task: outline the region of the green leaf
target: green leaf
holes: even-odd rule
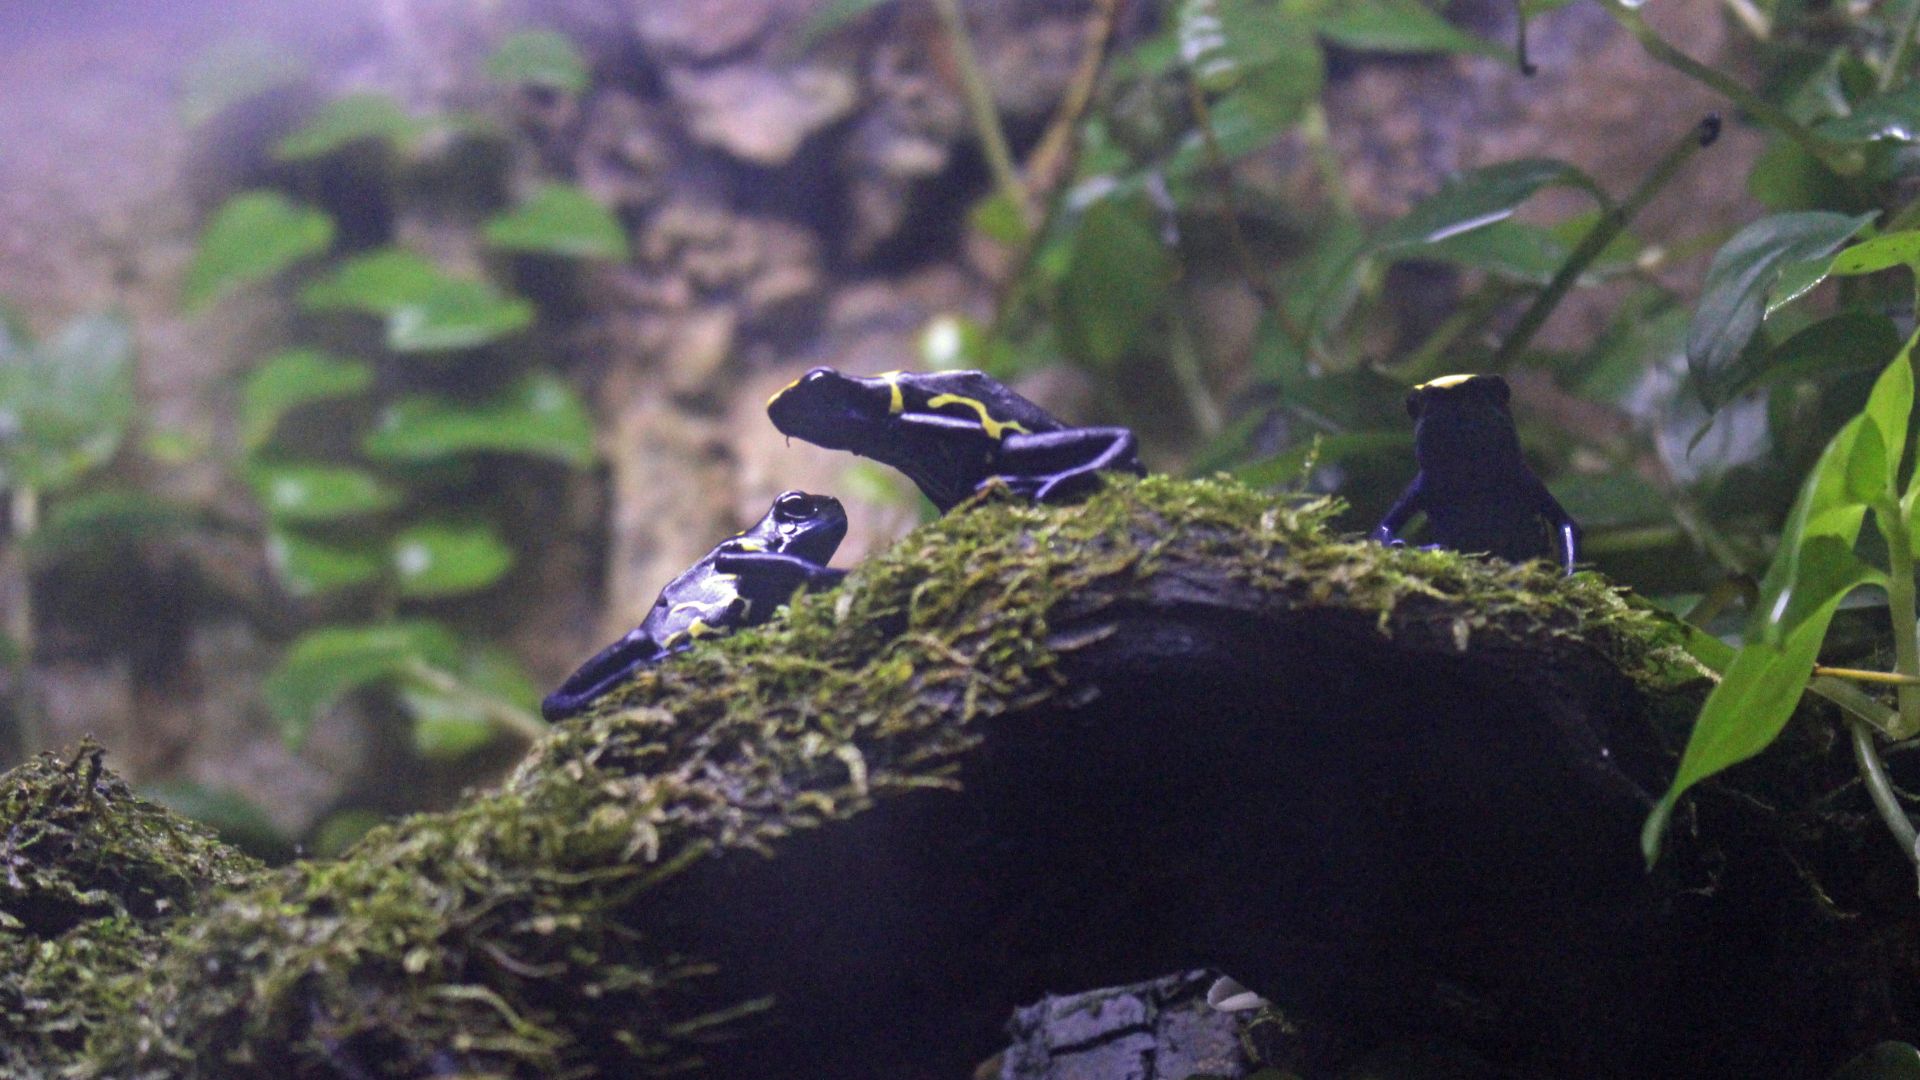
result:
[[[488,76],[501,83],[533,85],[574,95],[583,94],[589,85],[590,75],[587,63],[571,40],[555,31],[524,31],[507,36],[485,62],[485,70]]]
[[[1728,372],[1725,393],[1728,398],[1777,384],[1802,379],[1884,368],[1901,348],[1901,339],[1890,318],[1876,312],[1848,309],[1806,327],[1771,349],[1750,353]]]
[[[503,295],[488,282],[449,278],[421,301],[400,306],[387,319],[386,346],[398,352],[424,352],[470,349],[515,335],[533,323],[533,304],[523,299]]]
[[[257,38],[244,38],[220,43],[191,61],[184,72],[179,98],[181,118],[188,127],[196,127],[210,120],[229,107],[274,89],[300,81],[306,74],[305,65],[297,52]]]
[[[292,854],[291,845],[262,807],[242,793],[230,788],[209,786],[185,780],[171,780],[140,786],[140,795],[211,828],[223,839],[257,856],[284,858]]]
[[[437,265],[413,252],[398,248],[383,248],[347,259],[325,277],[308,285],[301,294],[303,305],[315,311],[349,310],[385,316],[410,303],[419,303],[447,278]]]
[[[326,104],[303,126],[280,141],[275,148],[275,157],[287,161],[308,160],[325,156],[355,143],[366,141],[384,141],[396,152],[405,153],[411,150],[419,138],[431,125],[410,115],[392,97],[375,93],[358,93],[341,97]]]
[[[561,184],[545,184],[516,209],[490,219],[483,228],[487,242],[497,249],[543,253],[580,258],[625,260],[629,253],[627,234],[613,214],[578,187]]]
[[[108,489],[85,492],[56,500],[41,525],[21,543],[25,554],[36,568],[88,558],[115,558],[123,556],[129,546],[189,532],[201,523],[200,515],[193,508],[136,490]]]
[[[1413,252],[1419,259],[1443,262],[1466,268],[1483,270],[1513,281],[1543,286],[1549,282],[1572,250],[1552,229],[1510,220],[1506,220],[1451,236]]]
[[[1844,490],[1848,498],[1869,505],[1882,497],[1891,498],[1893,494],[1894,475],[1888,460],[1886,441],[1877,424],[1869,423],[1861,426],[1855,440],[1845,468]]]
[[[396,351],[430,351],[470,348],[504,338],[525,328],[533,321],[533,306],[525,300],[503,295],[488,282],[450,277],[433,263],[404,249],[386,248],[348,260],[327,277],[313,283],[302,292],[302,302],[312,310],[353,310],[386,317],[387,345]]]
[[[1854,217],[1821,211],[1771,215],[1742,229],[1717,253],[1709,269],[1689,330],[1686,349],[1691,380],[1702,401],[1712,409],[1727,400],[1727,388],[1740,356],[1761,325],[1769,295],[1787,264],[1826,257],[1872,220],[1874,213]]]
[[[1066,342],[1077,355],[1096,364],[1111,365],[1135,348],[1163,310],[1176,272],[1172,257],[1151,224],[1151,210],[1135,200],[1105,199],[1086,209],[1075,229],[1071,258],[1061,288],[1061,315]]]
[[[1843,142],[1863,143],[1881,141],[1912,143],[1920,140],[1920,85],[1910,81],[1906,85],[1889,93],[1866,100],[1856,105],[1850,115],[1825,121],[1815,126],[1815,132],[1826,139]]]
[[[1216,121],[1222,113],[1242,113],[1260,131],[1270,135],[1299,118],[1306,106],[1316,99],[1324,79],[1324,60],[1308,25],[1273,0],[1184,0],[1177,11],[1177,32],[1183,61],[1200,87],[1210,93],[1229,95],[1217,106]]]
[[[1709,698],[1691,734],[1674,781],[1645,824],[1641,845],[1650,863],[1657,857],[1662,833],[1680,796],[1692,785],[1761,751],[1775,739],[1798,703],[1835,610],[1850,589],[1885,577],[1852,554],[1866,509],[1849,492],[1849,477],[1859,440],[1883,436],[1882,462],[1901,460],[1914,393],[1910,340],[1875,383],[1864,410],[1832,438],[1804,483],[1760,590],[1761,594],[1744,645]]]
[[[436,597],[462,594],[484,589],[496,582],[514,564],[514,553],[490,522],[425,522],[403,530],[391,542],[389,560],[405,596]]]
[[[319,713],[350,692],[393,679],[411,665],[421,663],[444,668],[454,667],[460,661],[460,639],[444,626],[428,621],[406,621],[358,627],[325,627],[311,631],[296,640],[263,685],[264,697],[288,744],[296,747],[303,742],[312,722]]]
[[[1590,193],[1605,206],[1606,196],[1590,177],[1570,164],[1550,159],[1520,159],[1473,170],[1446,182],[1439,191],[1419,203],[1375,237],[1371,247],[1377,253],[1391,253],[1437,243],[1506,220],[1533,195],[1549,187],[1574,187]]]
[[[248,478],[258,500],[277,523],[330,521],[382,512],[397,506],[400,494],[366,471],[348,466],[301,463],[278,463],[256,462],[248,471]]]
[[[367,436],[363,449],[376,460],[406,463],[434,462],[474,453],[522,454],[554,459],[581,469],[594,461],[593,428],[590,416],[569,385],[551,373],[531,372],[495,399],[470,405],[427,396],[414,396],[400,400],[386,410],[377,428]]]
[[[1832,258],[1829,273],[1847,276],[1866,274],[1901,266],[1920,271],[1920,231],[1904,230],[1878,236],[1845,248]]]
[[[341,542],[320,539],[291,529],[277,528],[269,531],[266,549],[269,564],[290,593],[298,597],[314,596],[363,584],[379,577],[386,566],[378,550],[367,541]]]
[[[1776,738],[1795,709],[1807,683],[1833,613],[1846,592],[1841,589],[1807,614],[1797,630],[1778,643],[1752,642],[1738,652],[1707,701],[1691,733],[1675,779],[1647,819],[1641,837],[1642,850],[1650,866],[1657,858],[1665,829],[1679,798],[1694,784],[1761,752]]]
[[[285,415],[307,404],[357,395],[372,387],[374,376],[372,366],[362,361],[338,358],[316,349],[298,348],[273,355],[250,374],[241,392],[240,425],[243,446],[251,453],[266,444]]]
[[[1331,5],[1314,23],[1318,34],[1343,46],[1360,51],[1402,54],[1435,53],[1467,53],[1510,59],[1511,51],[1493,42],[1468,33],[1451,24],[1419,0],[1345,0]]]
[[[430,760],[461,757],[493,741],[500,729],[476,704],[476,696],[523,710],[530,718],[535,716],[541,689],[510,654],[498,648],[484,647],[469,651],[458,673],[449,673],[461,683],[459,691],[449,693],[414,682],[403,685],[399,695],[414,716],[413,738],[415,749]]]
[[[118,316],[96,315],[76,318],[51,339],[32,345],[19,344],[0,354],[0,487],[24,487],[46,492],[57,491],[113,458],[123,438],[134,407],[134,344],[130,325]]]
[[[278,192],[259,190],[238,194],[222,205],[204,231],[185,280],[182,299],[189,310],[195,310],[239,286],[268,278],[300,259],[326,251],[334,237],[333,219],[319,210],[297,204]]]
[[[1920,1080],[1920,1050],[1905,1042],[1887,1041],[1878,1044],[1850,1061],[1832,1076],[1829,1080]]]

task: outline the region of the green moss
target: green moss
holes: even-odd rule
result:
[[[947,784],[986,716],[1038,706],[1069,688],[1048,642],[1051,619],[1069,599],[1077,609],[1141,598],[1162,582],[1201,575],[1226,584],[1257,618],[1331,607],[1363,615],[1394,638],[1467,653],[1520,649],[1539,659],[1576,651],[1604,658],[1653,694],[1698,677],[1683,657],[1677,625],[1587,574],[1569,581],[1543,564],[1516,567],[1369,543],[1327,532],[1332,503],[1278,501],[1229,481],[1118,480],[1082,505],[1051,509],[992,499],[922,528],[856,570],[841,590],[801,599],[784,620],[694,649],[638,676],[594,713],[559,727],[497,792],[373,831],[339,860],[246,874],[231,860],[184,861],[176,894],[195,878],[226,887],[153,937],[127,930],[139,909],[86,900],[89,859],[80,857],[74,888],[56,891],[70,910],[96,913],[83,945],[105,955],[100,977],[73,988],[74,964],[16,968],[14,991],[43,1000],[64,977],[78,1002],[73,1028],[40,1062],[84,1075],[400,1075],[463,1070],[517,1076],[634,1075],[670,1070],[698,1056],[700,1041],[729,1017],[700,1003],[701,964],[649,935],[649,893],[690,862],[737,849],[775,851],[784,835],[855,814],[882,797]],[[121,853],[155,840],[156,825],[137,825],[124,834],[80,838]],[[98,1023],[102,1010],[132,1000],[141,1006],[120,1023]]]

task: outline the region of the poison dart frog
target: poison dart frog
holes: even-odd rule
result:
[[[789,490],[776,498],[767,514],[748,530],[721,542],[711,552],[665,586],[645,618],[636,628],[586,662],[540,704],[543,717],[553,722],[579,713],[638,669],[652,664],[700,639],[763,623],[798,590],[830,587],[844,577],[844,572],[825,568],[847,531],[847,517],[841,503],[833,497]]]
[[[926,373],[890,372],[870,377],[848,376],[828,367],[816,367],[768,400],[768,415],[780,432],[821,446],[871,457],[904,472],[943,513],[994,481],[1038,502],[1060,501],[1092,490],[1104,469],[1143,475],[1132,431],[1121,427],[1071,427],[986,374],[972,370]]]
[[[1555,557],[1571,575],[1577,559],[1579,527],[1526,464],[1509,408],[1510,388],[1499,375],[1459,375],[1444,376],[1413,388],[1405,404],[1415,423],[1415,452],[1420,472],[1373,532],[1382,543],[1397,543],[1396,534],[1416,511],[1425,512],[1434,545],[1518,561],[1538,557]]]

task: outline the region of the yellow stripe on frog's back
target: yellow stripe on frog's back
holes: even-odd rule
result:
[[[949,404],[958,404],[975,410],[978,414],[981,425],[988,435],[996,440],[1002,439],[1007,431],[1030,433],[1028,428],[1016,421],[1001,421],[994,418],[985,404],[979,400],[957,394],[947,393],[934,396],[927,402],[927,408],[936,409]]]

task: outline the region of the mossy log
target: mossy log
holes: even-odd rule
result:
[[[1808,871],[1744,803],[1681,824],[1741,839],[1718,847],[1692,838],[1662,875],[1646,875],[1634,840],[1704,682],[1674,621],[1588,576],[1376,545],[1331,532],[1326,502],[1280,501],[1230,483],[1119,479],[1082,505],[1040,508],[993,498],[924,527],[776,622],[678,655],[540,742],[501,789],[375,830],[341,859],[262,869],[127,793],[90,752],[19,768],[6,779],[0,930],[0,1062],[22,1076],[648,1076],[703,1060],[717,1076],[954,1077],[995,1052],[1007,1012],[1045,992],[1114,985],[1207,963],[1354,1040],[1448,1039],[1502,1068],[1571,1075],[1751,1075],[1833,1060],[1911,1005],[1909,927],[1892,917],[1822,921]],[[1862,895],[1882,896],[1905,872],[1886,844],[1851,848]]]

